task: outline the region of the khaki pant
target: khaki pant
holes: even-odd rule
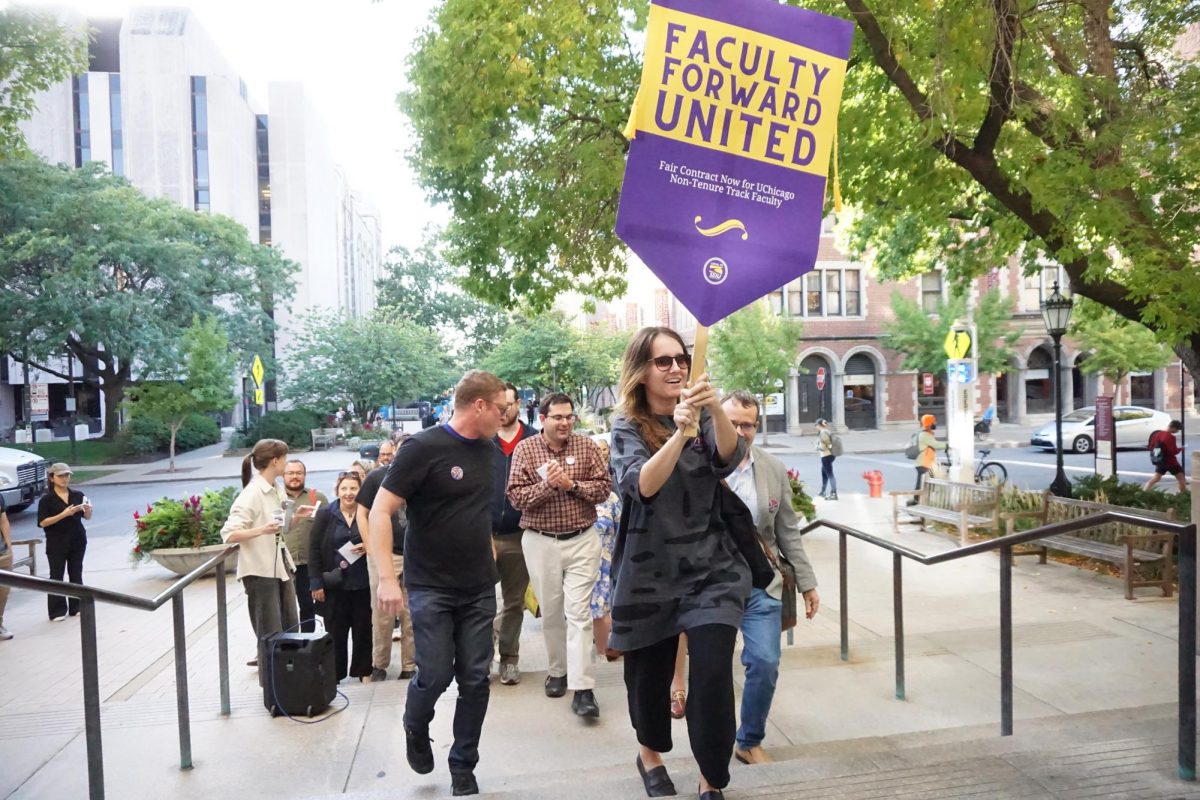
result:
[[[3,617],[11,587],[6,586],[0,586],[0,627],[3,627]],[[0,555],[0,569],[11,569],[13,562],[13,553],[10,547],[6,552]]]
[[[518,663],[520,638],[525,610],[525,594],[530,581],[522,548],[522,533],[493,536],[496,553],[496,561],[500,579],[502,602],[493,626],[498,651],[501,663]]]
[[[593,626],[590,610],[591,595],[598,577],[601,555],[600,541],[594,527],[571,539],[559,540],[528,530],[523,533],[522,547],[532,585],[540,606],[544,639],[549,657],[549,675],[553,677],[567,676],[567,688],[571,690],[589,690],[595,688],[592,659],[594,653]]]
[[[368,556],[368,568],[371,592],[373,640],[372,664],[373,668],[387,670],[391,663],[392,647],[392,639],[396,616],[382,614],[378,609],[377,594],[379,577],[374,558]],[[404,596],[405,608],[399,616],[401,636],[401,671],[408,672],[415,670],[415,648],[410,611],[408,607],[408,593],[404,586],[404,559],[402,555],[392,554],[392,562]]]

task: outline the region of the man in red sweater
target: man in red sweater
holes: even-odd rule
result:
[[[1173,419],[1165,430],[1157,431],[1150,436],[1148,443],[1155,474],[1145,485],[1146,490],[1153,488],[1164,475],[1169,472],[1176,478],[1180,492],[1186,491],[1186,485],[1183,468],[1178,460],[1178,456],[1181,451],[1174,436],[1183,428],[1181,422]],[[1154,454],[1156,449],[1161,450],[1161,456],[1156,464]]]

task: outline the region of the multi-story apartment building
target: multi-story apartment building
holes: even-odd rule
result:
[[[353,190],[333,156],[318,115],[299,83],[271,83],[265,110],[258,105],[246,85],[189,9],[139,6],[120,19],[88,19],[68,11],[59,12],[61,21],[81,34],[90,28],[89,71],[40,94],[35,115],[21,126],[30,147],[50,162],[78,166],[89,161],[102,161],[150,197],[165,197],[187,208],[226,215],[244,225],[251,240],[276,247],[300,266],[293,301],[276,309],[276,357],[286,350],[296,314],[321,307],[360,316],[374,309],[375,286],[382,264],[381,218],[368,201]],[[21,414],[22,370],[10,361],[4,380],[11,390],[0,394],[0,427],[10,426]],[[65,416],[66,384],[48,376],[37,376],[49,384],[51,418]],[[98,397],[81,386],[80,415],[103,419]]]

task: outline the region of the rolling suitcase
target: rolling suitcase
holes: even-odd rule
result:
[[[336,695],[335,657],[332,637],[327,632],[307,633],[274,633],[263,642],[259,663],[263,676],[264,705],[272,715],[312,716],[325,710]]]

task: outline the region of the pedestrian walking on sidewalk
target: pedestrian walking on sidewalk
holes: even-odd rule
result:
[[[799,522],[791,504],[792,492],[785,465],[776,457],[753,445],[759,419],[759,402],[748,391],[736,391],[725,397],[722,405],[747,447],[747,455],[728,480],[728,484],[751,512],[759,541],[773,565],[785,560],[794,567],[795,584],[785,583],[778,569],[771,583],[764,588],[753,588],[742,621],[743,648],[740,660],[746,671],[734,757],[747,765],[771,762],[762,745],[779,674],[785,593],[799,592],[803,598],[806,618],[811,620],[820,607],[815,573],[805,551]],[[828,430],[828,423],[818,419],[818,426]],[[788,623],[789,628],[795,624],[796,613]]]
[[[596,683],[593,665],[593,630],[590,601],[600,570],[601,544],[595,528],[597,517],[596,505],[608,497],[612,484],[607,464],[595,443],[586,435],[573,431],[576,418],[572,399],[564,393],[552,393],[540,405],[541,434],[522,441],[515,451],[506,495],[513,506],[521,511],[522,547],[532,586],[542,613],[542,630],[550,662],[544,692],[552,699],[573,691],[571,709],[577,716],[593,718],[601,714],[594,693]]]
[[[5,500],[0,495],[0,569],[12,569],[13,559],[10,522],[7,516]],[[3,624],[3,617],[10,590],[6,584],[0,587],[0,640],[8,640],[13,638],[13,634],[6,629]]]
[[[915,490],[920,491],[926,475],[930,474],[935,466],[938,451],[945,452],[948,447],[947,443],[936,439],[936,417],[930,413],[921,417],[921,423],[922,429],[917,437],[916,481]],[[916,500],[910,502],[910,505],[915,504]]]
[[[646,327],[634,335],[624,353],[618,393],[620,405],[612,426],[612,468],[625,516],[613,557],[614,587],[610,646],[624,652],[624,673],[630,716],[640,746],[635,763],[649,797],[676,794],[661,755],[673,749],[669,695],[680,633],[687,633],[690,695],[685,710],[691,749],[700,770],[700,800],[719,800],[730,778],[729,763],[734,749],[736,726],[733,678],[734,644],[752,586],[749,567],[734,544],[721,513],[720,485],[746,457],[746,445],[738,436],[706,375],[686,388],[691,360],[682,337],[667,327]]]
[[[825,499],[834,501],[838,500],[836,480],[834,473],[834,463],[836,459],[835,448],[835,435],[832,431],[828,421],[822,417],[815,421],[818,435],[817,448],[821,462],[821,490],[819,496]]]
[[[385,681],[391,661],[394,640],[399,640],[401,665],[398,679],[410,679],[415,673],[415,648],[411,618],[406,601],[404,609],[397,615],[383,613],[377,602],[379,571],[373,557],[368,553],[368,568],[371,587],[373,641],[372,664],[372,681]],[[365,512],[369,512],[395,455],[399,444],[387,441],[380,446],[378,466],[369,473],[357,498],[358,504]],[[391,516],[392,538],[392,565],[401,584],[401,590],[407,594],[403,584],[404,568],[404,537],[407,526],[406,510],[402,507]],[[361,531],[370,535],[366,524],[360,524]],[[409,438],[410,434],[402,433],[399,442]]]
[[[494,636],[499,655],[499,682],[504,685],[514,685],[520,682],[519,645],[525,610],[525,598],[529,583],[529,575],[522,546],[521,512],[512,505],[506,493],[514,452],[521,441],[538,436],[537,430],[520,421],[521,406],[515,385],[505,383],[507,409],[493,442],[496,446],[494,457],[495,474],[491,505],[493,545],[501,588],[501,605],[494,623]]]
[[[408,764],[418,774],[428,774],[435,766],[428,730],[438,700],[454,679],[458,688],[453,727],[455,740],[448,754],[452,795],[478,794],[474,770],[479,758],[479,740],[489,698],[489,680],[493,649],[492,626],[496,611],[495,586],[498,576],[492,550],[490,498],[494,487],[494,437],[508,408],[504,383],[490,373],[472,369],[456,385],[454,415],[448,423],[422,431],[403,443],[370,510],[368,544],[379,569],[378,603],[385,613],[398,614],[406,604],[390,559],[392,544],[391,515],[407,502],[408,527],[405,544],[405,579],[415,635],[417,674],[409,684],[403,719]]]
[[[363,682],[369,681],[372,673],[372,638],[370,581],[365,557],[366,549],[360,533],[357,498],[362,485],[355,473],[347,472],[340,475],[335,486],[336,501],[318,511],[314,522],[308,559],[311,570],[308,589],[316,602],[325,603],[325,627],[334,640],[336,674],[339,681],[348,675]],[[348,654],[350,637],[354,642],[352,653]],[[351,564],[350,555],[359,556]]]
[[[92,513],[91,503],[82,492],[70,488],[72,470],[67,464],[60,462],[52,465],[48,471],[50,487],[38,503],[38,524],[45,532],[47,558],[51,580],[62,581],[66,572],[70,583],[82,584],[82,570],[87,541],[83,520],[90,520]],[[79,612],[79,599],[52,594],[47,596],[49,618],[53,621],[62,620],[65,615],[76,616]]]
[[[1181,450],[1175,438],[1176,434],[1182,429],[1182,423],[1178,420],[1172,420],[1166,429],[1154,432],[1149,438],[1148,445],[1155,474],[1150,478],[1143,488],[1150,491],[1168,472],[1175,477],[1180,493],[1187,490],[1183,469],[1178,459]]]
[[[271,634],[295,630],[299,623],[294,576],[295,568],[282,536],[284,517],[282,506],[285,495],[276,484],[286,468],[288,449],[286,442],[274,439],[261,439],[242,463],[242,491],[234,501],[220,535],[226,544],[239,544],[237,576],[245,591],[250,619],[258,644],[257,655],[247,666],[258,666],[264,655],[264,643]],[[260,670],[260,684],[264,672]]]

